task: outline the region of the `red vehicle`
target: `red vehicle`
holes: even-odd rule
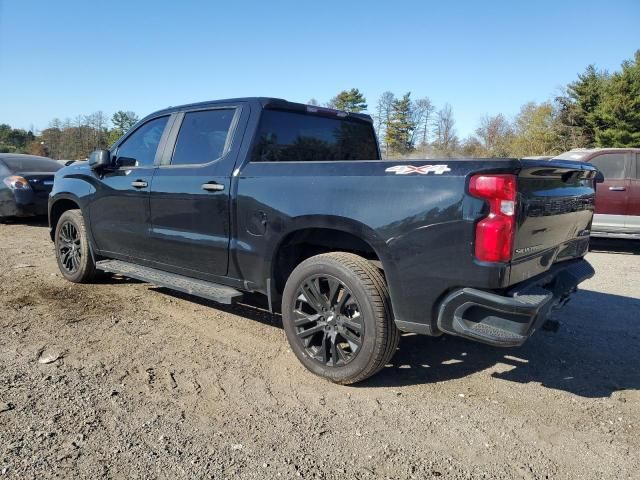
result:
[[[596,206],[591,235],[597,237],[628,238],[640,239],[640,148],[600,148],[596,149],[573,149],[554,158],[559,159],[589,162],[598,168],[604,175],[604,182],[597,184],[596,193]]]

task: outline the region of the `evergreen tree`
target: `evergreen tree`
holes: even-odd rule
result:
[[[358,113],[367,109],[366,97],[356,88],[342,91],[329,102],[329,107],[348,112]]]
[[[392,104],[392,108],[391,117],[388,125],[387,125],[385,138],[389,151],[395,153],[403,154],[407,153],[413,149],[413,145],[411,141],[413,132],[415,128],[415,123],[412,117],[412,103],[410,97],[410,91],[401,98],[394,100]]]
[[[614,73],[604,88],[601,102],[595,111],[598,124],[596,131],[596,142],[598,146],[607,147],[640,147],[640,49],[635,54],[634,59],[626,61],[622,64],[622,71]]]
[[[109,133],[108,142],[109,146],[114,143],[136,123],[139,119],[137,115],[131,111],[118,111],[112,115],[111,123],[115,126]]]
[[[578,75],[578,80],[567,85],[567,96],[559,97],[555,100],[559,107],[558,112],[558,122],[564,128],[563,135],[570,137],[569,144],[573,147],[583,146],[588,148],[596,145],[596,131],[602,127],[599,120],[597,111],[602,99],[605,86],[610,78],[607,72],[597,70],[594,65],[589,65],[583,73]]]

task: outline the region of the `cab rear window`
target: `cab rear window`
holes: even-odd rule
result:
[[[345,118],[334,118],[311,114],[280,110],[267,110],[263,111],[252,154],[253,162],[327,161],[378,160],[379,157],[375,135],[371,124],[357,119]]]

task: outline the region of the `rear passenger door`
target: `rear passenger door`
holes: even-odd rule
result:
[[[593,225],[595,231],[622,231],[625,227],[625,216],[627,212],[629,188],[628,171],[629,155],[625,153],[603,153],[591,159],[591,163],[597,167],[603,174],[605,179],[603,183],[597,184],[596,191],[596,207]]]
[[[222,276],[227,273],[230,230],[230,181],[233,168],[239,151],[244,125],[243,109],[248,110],[248,105],[222,105],[211,108],[179,112],[172,128],[162,160],[153,177],[150,196],[152,250],[153,260],[161,268],[194,277]]]

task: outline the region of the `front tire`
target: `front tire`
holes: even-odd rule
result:
[[[84,219],[79,209],[68,210],[62,214],[56,226],[55,235],[55,241],[56,255],[59,268],[64,278],[75,283],[89,283],[96,277],[96,267],[89,243]]]
[[[381,271],[364,258],[351,253],[335,252],[310,257],[295,268],[288,279],[283,293],[282,310],[284,329],[294,354],[308,370],[335,383],[350,384],[359,382],[375,374],[387,364],[395,352],[399,341],[399,332],[393,320],[388,290]]]

